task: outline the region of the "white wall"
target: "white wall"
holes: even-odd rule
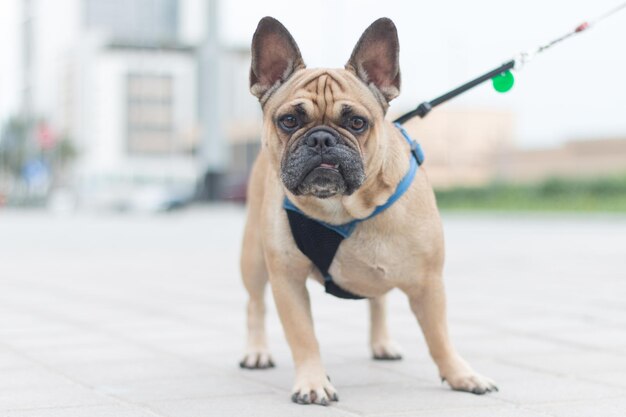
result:
[[[16,18],[21,12],[21,8],[18,0],[2,0],[0,3],[0,59],[2,63],[0,66],[0,127],[4,124],[9,117],[17,112],[19,108],[21,78],[20,74],[21,50],[21,41],[18,36],[20,28],[21,20]]]
[[[62,94],[64,71],[66,67],[70,46],[76,42],[80,28],[80,17],[81,9],[79,0],[38,0],[36,10],[35,18],[37,22],[34,26],[35,30],[34,37],[35,46],[34,77],[34,110],[36,114],[49,116],[52,122],[58,121],[61,116],[59,111],[64,94]]]
[[[205,0],[179,0],[179,15],[180,29],[179,34],[181,42],[189,44],[196,44],[201,42],[206,30],[205,25],[207,9]]]
[[[105,178],[118,176],[128,178],[139,177],[193,179],[195,175],[195,166],[191,157],[187,155],[168,155],[148,156],[128,155],[126,148],[126,78],[128,73],[155,73],[172,75],[174,82],[174,109],[173,120],[174,134],[178,136],[188,135],[190,128],[197,126],[196,107],[196,94],[195,61],[191,55],[173,52],[123,51],[96,47],[92,55],[87,53],[82,56],[89,61],[83,65],[81,61],[77,61],[77,71],[86,71],[81,74],[83,88],[78,94],[81,101],[73,118],[83,124],[76,133],[83,153],[80,172],[86,177],[94,177]]]

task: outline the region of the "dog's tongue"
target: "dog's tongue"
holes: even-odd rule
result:
[[[331,164],[326,163],[322,163],[321,162],[320,167],[327,168],[334,168],[335,166]]]

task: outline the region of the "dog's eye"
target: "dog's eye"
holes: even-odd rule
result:
[[[349,128],[353,131],[358,133],[364,131],[367,126],[367,122],[364,118],[356,116],[352,117],[349,121]]]
[[[279,120],[280,127],[287,131],[291,131],[295,129],[299,126],[299,123],[297,117],[293,115],[286,115],[282,117]]]

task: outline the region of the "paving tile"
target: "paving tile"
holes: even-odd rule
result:
[[[71,324],[56,321],[51,323],[45,322],[34,328],[27,328],[5,333],[2,337],[3,342],[14,349],[25,351],[32,349],[67,348],[70,347],[75,348],[85,345],[89,345],[112,342],[110,338],[97,332],[87,330]]]
[[[504,362],[517,366],[526,367],[530,369],[548,371],[556,374],[565,375],[579,375],[583,376],[590,373],[619,370],[626,372],[626,355],[621,355],[605,352],[590,351],[592,352],[581,352],[573,353],[565,352],[561,353],[512,356],[511,358],[501,359]]]
[[[3,298],[6,298],[6,303],[4,299],[0,304],[0,340],[3,340],[6,335],[37,329],[42,330],[42,321],[38,316],[28,312],[15,309],[15,301],[14,299],[15,293],[11,287],[11,283],[1,282],[3,290]]]
[[[41,408],[26,410],[18,410],[8,411],[2,414],[2,417],[157,417],[158,414],[143,408],[131,405],[110,405],[106,406],[92,406],[70,407],[48,408]]]
[[[477,407],[502,405],[495,396],[478,396],[467,393],[453,391],[442,385],[413,382],[411,383],[399,383],[344,387],[341,391],[341,408],[353,412],[366,416],[384,413],[406,413],[417,410],[444,409],[454,407]]]
[[[540,410],[535,410],[523,409],[518,407],[508,406],[489,406],[487,407],[453,408],[448,409],[426,410],[412,410],[406,413],[380,414],[374,417],[468,417],[553,417]]]
[[[31,361],[30,361],[21,355],[16,354],[15,352],[0,348],[0,372],[1,372],[13,369],[19,369],[27,367],[31,365]]]
[[[62,407],[87,405],[112,404],[112,400],[100,395],[93,391],[79,386],[64,386],[62,387],[41,387],[37,388],[31,387],[12,388],[0,390],[0,410],[14,410],[21,409]]]
[[[502,334],[497,334],[490,337],[462,338],[455,338],[457,350],[461,353],[475,357],[483,357],[490,358],[499,357],[512,358],[519,355],[534,354],[547,354],[580,353],[581,349],[567,346],[565,343],[561,343],[536,337]]]
[[[591,349],[603,351],[612,351],[616,353],[626,354],[626,332],[623,332],[624,326],[618,327],[607,326],[607,327],[590,326],[586,331],[566,332],[560,332],[554,337],[559,340],[568,343],[576,344],[588,347]]]
[[[169,378],[195,376],[200,376],[204,374],[210,375],[207,368],[196,364],[192,364],[184,362],[171,358],[163,358],[156,360],[137,360],[109,362],[111,361],[58,365],[58,369],[76,380],[89,385],[112,385],[119,382],[166,379]]]
[[[590,373],[585,374],[580,378],[582,379],[600,383],[606,385],[611,385],[626,388],[626,372],[618,370],[611,371],[607,371]]]
[[[143,403],[149,401],[155,401],[217,397],[222,396],[232,396],[274,392],[267,385],[234,374],[232,375],[210,375],[170,379],[155,379],[124,383],[113,385],[102,385],[96,386],[97,390],[134,403]]]
[[[71,343],[61,347],[36,348],[24,349],[30,358],[54,366],[62,367],[66,364],[86,364],[94,362],[114,362],[121,361],[126,362],[134,360],[158,360],[164,356],[149,349],[149,348],[137,346],[129,342],[119,341],[108,341],[100,343],[71,345]]]
[[[387,384],[397,383],[404,384],[420,380],[420,376],[408,375],[395,372],[395,368],[402,368],[402,361],[376,361],[369,359],[353,360],[345,364],[329,367],[328,372],[332,372],[333,383],[338,387],[346,387],[366,385]],[[422,377],[421,382],[433,382],[437,379],[429,380]]]
[[[546,375],[535,379],[528,379],[512,381],[502,384],[498,397],[504,400],[513,402],[517,404],[530,404],[585,399],[589,401],[595,401],[613,397],[626,396],[626,390],[591,382],[581,381],[565,377],[555,377]]]
[[[147,404],[151,409],[164,416],[171,417],[196,417],[200,416],[213,417],[227,416],[232,417],[249,417],[306,416],[325,417],[354,417],[356,414],[343,410],[334,404],[328,407],[309,405],[299,405],[291,402],[288,392],[282,394],[264,394],[245,396],[237,396],[206,399],[186,400],[166,402],[159,402]]]
[[[31,363],[29,367],[15,368],[0,371],[0,391],[7,389],[25,389],[53,387],[71,387],[76,385],[63,376],[48,369],[43,368]]]
[[[529,406],[534,410],[544,412],[553,417],[622,417],[626,416],[626,398],[621,398],[615,399],[606,399],[590,402],[577,401],[554,404],[545,404],[538,406]]]

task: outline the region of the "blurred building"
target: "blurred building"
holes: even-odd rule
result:
[[[520,149],[514,143],[514,115],[508,112],[480,110],[454,110],[438,109],[422,120],[418,118],[409,121],[406,126],[413,137],[420,141],[426,153],[426,167],[430,181],[437,188],[447,188],[461,186],[482,186],[496,182],[526,184],[537,183],[552,178],[571,178],[576,179],[606,177],[626,174],[626,138],[598,138],[571,140],[558,147],[535,149]]]
[[[129,197],[148,189],[191,195],[207,167],[206,143],[218,144],[208,149],[220,176],[227,172],[237,179],[246,173],[248,168],[230,164],[230,153],[220,151],[220,147],[227,148],[232,130],[230,126],[250,124],[258,120],[259,109],[248,93],[249,49],[225,48],[219,44],[217,28],[211,32],[206,27],[214,21],[208,16],[210,2],[202,0],[63,0],[57,2],[30,0],[28,27],[24,26],[25,34],[32,34],[32,72],[22,80],[36,118],[47,122],[55,138],[69,138],[79,152],[72,183],[67,185],[75,189],[86,204],[105,205],[126,205]],[[216,47],[212,64],[206,65],[207,39]],[[215,119],[228,128],[206,127],[207,123],[215,123]],[[220,114],[211,121],[206,118],[207,112],[214,112]],[[60,27],[55,36],[49,36],[53,25]]]
[[[136,186],[164,186],[180,189],[193,188],[197,176],[194,155],[198,131],[196,61],[193,47],[178,42],[179,20],[177,0],[115,0],[109,1],[83,0],[81,32],[68,54],[64,90],[64,117],[67,134],[74,139],[81,154],[78,170],[82,195],[91,203],[102,204],[122,202]]]
[[[194,183],[196,172],[193,152],[197,139],[196,84],[194,55],[189,47],[176,45],[154,49],[149,45],[141,45],[120,41],[104,41],[98,37],[86,37],[78,47],[69,64],[66,90],[67,132],[75,141],[81,153],[79,172],[87,187],[99,184],[153,182]]]
[[[524,150],[515,150],[502,156],[501,168],[499,172],[498,179],[505,182],[526,183],[531,183],[554,177],[571,178],[605,177],[626,174],[626,138],[579,140],[567,142],[562,146],[550,149]]]
[[[516,183],[536,183],[551,178],[587,178],[613,176],[626,174],[626,138],[577,140],[569,141],[560,147],[536,149],[519,149],[514,142],[514,116],[510,113],[498,111],[476,110],[452,110],[438,109],[424,119],[413,119],[407,123],[406,127],[413,136],[421,142],[426,154],[426,166],[430,181],[436,188],[448,188],[458,186],[482,186],[493,182]]]
[[[514,147],[515,116],[509,112],[485,110],[459,110],[437,109],[423,119],[417,118],[411,119],[405,126],[412,136],[421,143],[426,155],[425,164],[429,178],[434,187],[443,188],[461,185],[466,186],[476,186],[485,184],[494,180],[503,168],[503,156],[509,154]]]

